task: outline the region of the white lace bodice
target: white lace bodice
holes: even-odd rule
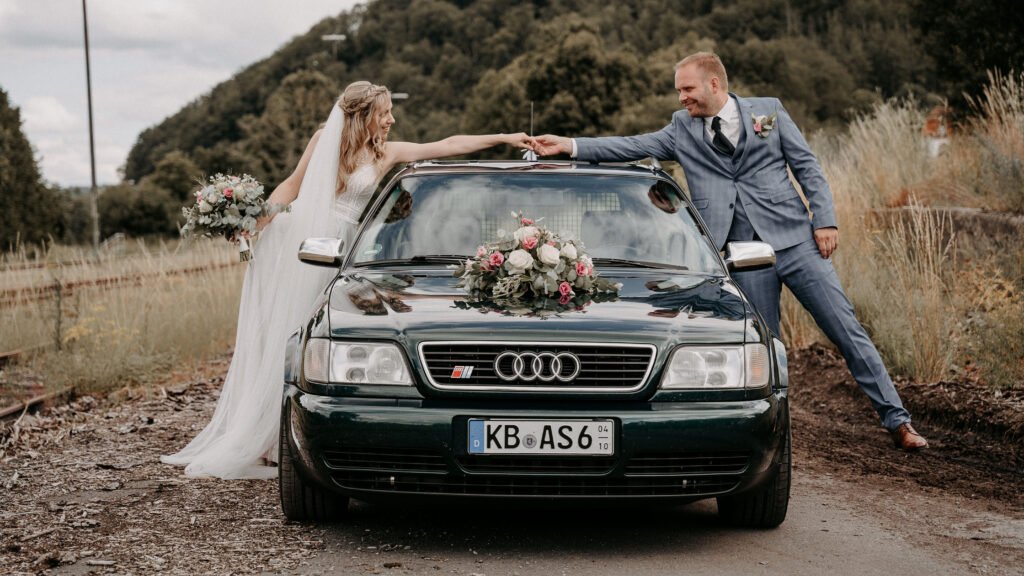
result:
[[[357,224],[358,220],[377,187],[380,177],[373,163],[366,163],[357,167],[348,178],[344,192],[337,197],[332,208],[332,212],[335,217],[348,224]]]

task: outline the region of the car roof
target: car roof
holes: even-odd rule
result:
[[[398,173],[396,178],[418,174],[459,173],[502,172],[563,173],[618,175],[653,176],[663,178],[672,181],[671,177],[659,168],[635,163],[594,163],[571,161],[473,160],[433,160],[413,163]]]

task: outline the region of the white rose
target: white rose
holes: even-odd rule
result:
[[[517,242],[520,243],[527,237],[539,237],[539,229],[534,226],[525,226],[515,230],[514,237]]]
[[[539,248],[538,253],[539,260],[543,263],[550,266],[556,266],[559,262],[559,250],[556,248],[548,244],[544,244]]]
[[[521,274],[533,267],[534,259],[527,251],[518,248],[510,253],[506,261],[506,269],[512,274]]]
[[[213,207],[205,200],[201,200],[198,205],[200,213],[208,213],[212,211]]]
[[[572,243],[566,243],[561,250],[560,255],[570,260],[575,260],[578,255],[576,248]]]

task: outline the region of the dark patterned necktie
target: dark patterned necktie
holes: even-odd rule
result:
[[[714,134],[712,142],[713,146],[721,153],[731,157],[734,153],[735,147],[723,133],[721,130],[721,118],[717,116],[713,118],[711,127]]]

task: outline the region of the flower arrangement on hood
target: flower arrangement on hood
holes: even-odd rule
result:
[[[475,295],[492,299],[529,300],[556,298],[561,304],[569,304],[577,294],[590,294],[596,292],[617,292],[622,286],[600,277],[581,242],[562,238],[539,223],[513,211],[518,227],[511,236],[479,246],[474,257],[455,267],[453,275],[459,278],[458,286]]]

